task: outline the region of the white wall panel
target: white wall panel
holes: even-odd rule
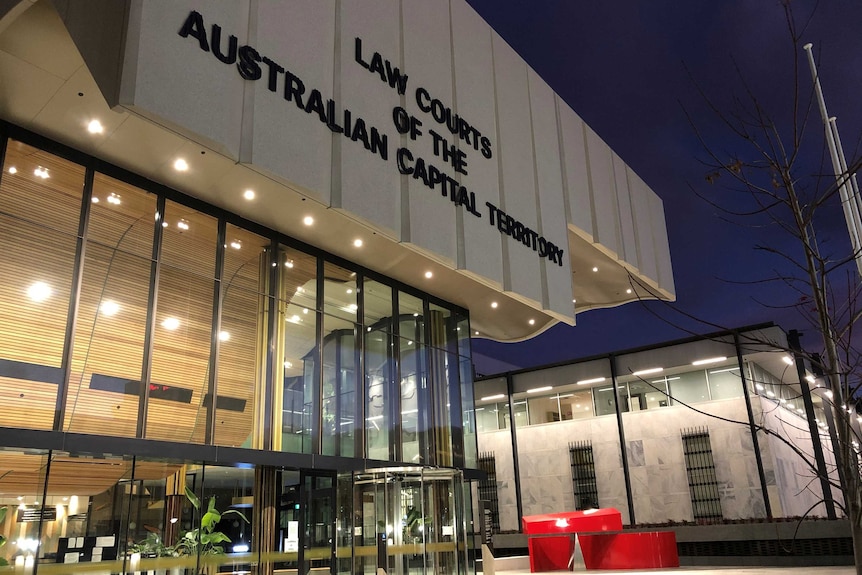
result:
[[[132,3],[131,26],[141,25],[131,32],[121,90],[120,103],[132,106],[141,113],[192,136],[197,135],[232,158],[238,158],[240,142],[244,81],[233,64],[226,64],[215,57],[212,51],[211,33],[214,23],[221,27],[221,52],[228,55],[229,35],[236,35],[239,47],[247,42],[249,1],[212,3],[197,1]],[[183,37],[178,34],[193,10],[201,14],[206,39],[202,42],[191,35]]]
[[[540,232],[545,239],[554,243],[564,251],[559,264],[545,257],[539,257],[542,271],[543,307],[568,316],[572,313],[571,265],[568,252],[566,211],[564,201],[561,158],[554,93],[551,88],[530,68],[528,72],[533,138],[534,144],[540,225]]]
[[[601,244],[619,255],[621,248],[619,235],[617,211],[612,159],[612,152],[609,147],[589,126],[585,126],[587,153],[590,177],[593,212],[593,223],[594,241]]]
[[[591,239],[594,235],[592,213],[593,212],[585,143],[584,122],[562,99],[555,95],[555,99],[558,107],[562,146],[564,181],[565,187],[564,192],[568,209],[568,221],[582,231],[584,235]]]
[[[397,140],[392,121],[392,110],[402,102],[399,94],[377,74],[357,63],[355,56],[355,38],[361,38],[363,60],[369,64],[375,52],[401,70],[400,7],[398,0],[380,0],[373,2],[341,2],[341,35],[340,84],[338,91],[343,107],[350,109],[354,120],[363,118],[370,134],[372,127],[388,137],[388,161],[369,151],[359,142],[342,137],[337,139],[335,155],[340,156],[340,174],[334,175],[332,204],[375,224],[386,234],[398,240],[400,236],[401,208],[400,177],[394,163],[394,148]]]
[[[445,161],[443,146],[450,147],[458,141],[446,126],[437,122],[432,114],[426,111],[432,98],[439,100],[445,108],[453,109],[454,104],[451,66],[449,0],[424,0],[420,2],[403,2],[404,68],[409,75],[405,98],[407,111],[422,122],[422,134],[413,140],[407,135],[400,138],[401,144],[409,149],[412,154],[453,178],[460,177],[451,160]],[[402,227],[410,233],[401,239],[411,242],[436,254],[454,267],[457,258],[456,207],[449,197],[443,197],[443,184],[436,184],[433,190],[420,179],[406,177],[409,212],[406,216],[408,225]],[[422,109],[417,102],[417,92],[421,90]],[[437,155],[433,148],[437,140]]]
[[[629,186],[627,175],[627,166],[614,152],[612,156],[616,194],[617,208],[622,250],[619,257],[636,268],[640,267],[638,259]]]
[[[462,184],[476,194],[478,211],[482,214],[482,220],[465,214],[460,217],[459,234],[461,241],[459,267],[481,276],[502,287],[502,236],[496,228],[490,226],[485,201],[500,207],[499,177],[497,155],[500,151],[496,130],[496,114],[491,33],[490,26],[463,0],[451,0],[456,104],[458,113],[485,136],[491,143],[492,156],[489,160],[474,150],[469,153],[470,161],[467,176],[462,176]]]
[[[654,194],[650,194],[650,215],[653,234],[658,272],[658,278],[659,287],[667,291],[672,294],[675,294],[675,287],[673,278],[667,232],[663,204],[660,198]]]
[[[534,161],[531,138],[530,104],[527,83],[527,65],[500,36],[493,32],[494,67],[499,141],[499,164],[502,176],[501,197],[503,210],[531,230],[536,230],[538,221],[535,197]],[[508,236],[504,240],[504,289],[518,293],[536,301],[541,301],[541,286],[538,280],[540,271],[538,254],[528,247]]]
[[[639,176],[630,169],[627,170],[632,206],[632,212],[638,253],[639,269],[640,273],[654,281],[658,279],[658,272],[653,232],[653,224],[650,212],[649,197],[654,195]]]
[[[325,102],[335,98],[333,91],[335,16],[335,0],[316,2],[297,2],[292,4],[289,18],[284,18],[284,8],[280,3],[266,2],[256,3],[257,13],[253,16],[251,29],[256,29],[256,36],[251,43],[259,52],[286,72],[275,72],[274,92],[270,88],[270,65],[262,64],[262,79],[246,85],[246,121],[251,123],[251,130],[245,125],[241,160],[283,179],[328,205],[330,200],[332,151],[333,134],[317,113],[309,113],[298,107],[296,99],[285,100],[285,78],[291,75],[303,81],[306,93],[299,103],[308,104],[308,92],[317,89]],[[343,102],[336,100],[337,118]]]

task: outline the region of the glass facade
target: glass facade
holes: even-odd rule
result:
[[[13,129],[17,137],[4,139],[0,129],[0,265],[4,271],[0,300],[0,427],[72,434],[94,457],[52,449],[0,452],[0,509],[6,509],[0,528],[10,543],[0,549],[7,562],[29,561],[46,574],[72,561],[109,561],[112,573],[176,567],[192,569],[216,555],[206,547],[208,529],[228,534],[223,565],[271,564],[289,569],[327,567],[349,574],[355,565],[376,573],[379,537],[387,532],[376,520],[364,525],[361,485],[383,483],[393,467],[410,476],[400,494],[384,492],[373,513],[385,513],[389,524],[415,520],[407,546],[382,547],[386,560],[413,572],[445,564],[451,572],[467,572],[466,543],[470,490],[461,470],[478,465],[467,311],[124,172],[56,144],[33,145],[34,137]],[[139,450],[165,453],[159,460],[141,458]],[[119,440],[109,456],[99,440]],[[367,461],[374,461],[376,472],[359,477]],[[32,469],[23,479],[1,472]],[[90,482],[100,469],[110,471],[96,483]],[[213,508],[222,519],[212,525]],[[168,546],[174,558],[160,557]]]

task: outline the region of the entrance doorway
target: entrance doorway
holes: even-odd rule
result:
[[[460,472],[449,469],[395,468],[359,472],[354,475],[354,572],[375,575],[381,567],[388,575],[467,574],[467,551],[465,525],[458,519],[464,517],[463,484]]]

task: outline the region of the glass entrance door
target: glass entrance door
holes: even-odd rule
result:
[[[401,468],[370,471],[356,474],[354,481],[354,511],[356,515],[354,526],[354,572],[373,575],[382,567],[388,575],[465,574],[467,562],[465,526],[459,518],[463,518],[462,483],[460,472],[450,469]]]
[[[299,551],[300,574],[317,573],[330,573],[335,550],[335,480],[334,476],[303,472],[301,476],[300,530],[302,533]]]

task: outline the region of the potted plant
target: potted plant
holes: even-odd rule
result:
[[[9,507],[5,506],[0,508],[0,527],[4,523],[7,513]],[[7,539],[4,535],[0,534],[0,547],[3,547],[5,544]],[[8,561],[4,558],[0,556],[0,566],[7,566],[9,565]]]
[[[225,551],[222,544],[231,542],[230,538],[222,532],[215,529],[223,517],[236,514],[245,524],[250,522],[241,511],[230,509],[220,513],[216,508],[216,499],[213,495],[208,501],[207,508],[201,518],[200,526],[185,532],[173,548],[177,555],[195,556],[199,554],[202,558],[209,555],[223,555]],[[186,486],[185,493],[188,500],[197,511],[201,511],[201,500]],[[202,573],[207,573],[212,565],[202,565]]]

